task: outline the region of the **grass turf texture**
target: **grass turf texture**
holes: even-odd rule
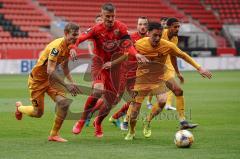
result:
[[[177,149],[173,142],[174,135],[177,130],[178,121],[174,117],[174,112],[164,110],[164,114],[153,121],[152,126],[152,137],[146,140],[142,134],[142,123],[140,119],[138,122],[136,140],[132,141],[124,141],[124,132],[122,132],[105,120],[104,125],[104,138],[98,139],[93,136],[93,126],[84,129],[81,135],[75,136],[70,133],[75,120],[66,120],[61,131],[61,135],[70,141],[67,143],[58,143],[48,142],[47,138],[54,119],[54,104],[46,95],[45,104],[45,115],[40,119],[36,119],[24,116],[22,121],[16,121],[14,117],[15,106],[15,101],[20,100],[25,104],[31,104],[28,100],[27,79],[27,75],[0,75],[0,82],[0,158],[9,159],[13,158],[22,159],[47,159],[56,158],[61,159],[66,158],[70,159],[83,158],[92,159],[111,158],[124,159],[129,158],[133,159],[148,158],[148,159],[155,158],[173,159],[177,158],[192,159],[238,159],[240,156],[240,124],[240,119],[239,115],[240,109],[240,82],[239,84],[240,75],[240,71],[229,71],[225,72],[214,72],[214,76],[212,80],[204,80],[195,72],[184,72],[185,82],[183,86],[186,102],[186,112],[191,121],[199,123],[199,127],[192,131],[195,141],[190,149]],[[86,97],[79,96],[75,98],[71,108],[71,112],[78,112],[83,109]],[[89,84],[89,82],[83,83],[81,75],[74,75],[79,83]],[[142,114],[148,111],[143,104]],[[112,114],[120,105],[111,112]]]

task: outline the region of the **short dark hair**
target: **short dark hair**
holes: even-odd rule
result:
[[[78,31],[79,29],[79,25],[75,23],[70,23],[66,24],[66,25],[64,29],[65,34],[66,33],[70,33],[72,31]]]
[[[147,19],[147,20],[149,19],[145,16],[141,16],[137,18],[140,19]]]
[[[162,30],[163,29],[162,25],[158,22],[149,22],[148,25],[148,31],[151,31],[155,29]]]
[[[114,12],[115,10],[115,6],[111,3],[106,3],[102,5],[101,9],[109,12]]]
[[[95,17],[96,20],[98,18],[102,16],[99,14],[98,13]]]
[[[168,19],[168,17],[162,17],[161,16],[160,21],[167,21]]]
[[[168,27],[172,25],[173,23],[178,22],[180,21],[176,18],[168,18],[167,23],[167,25]]]

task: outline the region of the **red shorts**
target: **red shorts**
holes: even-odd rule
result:
[[[121,81],[123,78],[123,74],[119,73],[122,67],[121,68],[121,64],[119,65],[117,65],[112,68],[108,70],[104,69],[102,69],[103,62],[102,62],[98,59],[100,58],[93,60],[91,71],[93,83],[93,87],[95,83],[103,83],[104,87],[104,96],[108,103],[112,105],[117,103],[119,100],[118,98],[120,90],[121,85]]]
[[[125,72],[126,70],[127,79],[134,78],[136,77],[136,73],[138,65],[137,66],[137,61],[127,61],[125,64],[125,70],[126,68]]]

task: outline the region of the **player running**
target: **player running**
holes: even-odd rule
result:
[[[33,117],[39,118],[43,115],[44,111],[44,96],[46,92],[57,105],[57,109],[54,124],[50,132],[50,136],[48,138],[49,141],[63,142],[67,142],[67,140],[59,136],[59,131],[67,114],[67,112],[71,102],[71,100],[66,97],[64,89],[60,88],[59,85],[54,85],[57,83],[64,87],[74,96],[75,96],[81,92],[75,84],[69,71],[68,64],[69,55],[70,57],[68,46],[75,43],[79,34],[79,26],[73,23],[69,23],[64,27],[64,32],[65,36],[57,39],[48,44],[42,53],[33,69],[30,74],[28,80],[28,85],[30,93],[31,98],[32,106],[23,106],[21,102],[16,102],[16,110],[15,115],[17,120],[21,120],[23,114]],[[62,66],[64,74],[67,78],[70,83],[66,84],[56,71],[59,66]]]
[[[163,29],[160,23],[156,22],[151,22],[148,26],[148,33],[149,37],[142,38],[136,42],[135,46],[138,52],[142,54],[148,58],[150,62],[146,64],[140,64],[138,65],[136,82],[134,88],[137,94],[133,103],[133,105],[130,105],[131,108],[129,125],[130,123],[130,128],[127,135],[126,134],[125,140],[133,140],[135,133],[135,127],[137,122],[137,118],[141,107],[141,103],[143,102],[144,98],[150,94],[155,96],[156,94],[159,105],[161,111],[165,105],[167,96],[166,92],[168,91],[167,88],[171,90],[175,95],[178,100],[177,104],[182,106],[178,106],[184,110],[184,104],[183,91],[178,85],[174,79],[165,80],[164,77],[165,71],[166,71],[164,67],[166,62],[167,57],[170,53],[170,55],[179,57],[183,59],[190,64],[204,77],[211,78],[212,74],[208,71],[204,69],[198,64],[186,53],[180,50],[176,45],[161,38]],[[183,127],[187,126],[190,124],[185,120],[179,123]],[[184,116],[184,112],[183,110],[181,115],[179,116]]]
[[[96,42],[96,46],[94,52],[95,56],[93,57],[92,64],[92,68],[91,72],[93,80],[93,92],[88,98],[85,104],[84,110],[80,119],[74,126],[72,131],[74,134],[78,134],[81,132],[85,122],[89,114],[92,110],[98,100],[102,97],[105,104],[100,108],[98,116],[94,119],[95,135],[97,137],[102,137],[103,133],[101,124],[103,120],[109,113],[113,105],[119,101],[118,96],[120,85],[123,74],[119,73],[122,65],[122,62],[126,60],[129,53],[136,57],[139,61],[144,62],[149,61],[142,55],[137,53],[135,49],[131,44],[126,25],[119,21],[115,20],[116,10],[114,6],[110,3],[105,3],[101,9],[101,14],[103,21],[103,23],[95,25],[84,34],[79,37],[74,47],[71,48],[77,47],[79,43],[80,43],[88,39],[92,39]],[[76,53],[75,49],[71,50],[74,57]]]
[[[169,41],[173,43],[177,46],[178,42],[178,32],[180,27],[180,23],[178,19],[174,18],[168,18],[167,25],[168,29],[164,29],[162,33],[162,39]],[[182,84],[184,81],[183,77],[180,73],[178,69],[176,56],[174,56],[168,55],[165,64],[167,69],[164,75],[165,76],[164,78],[165,80],[174,79],[176,74]],[[162,111],[157,102],[153,107],[150,114],[147,117],[144,122],[144,128],[143,133],[145,137],[150,137],[151,135],[151,129],[150,124],[152,119]],[[174,95],[172,91],[168,91],[167,94],[167,99],[166,104],[164,108],[168,110],[176,110],[172,105],[172,103]],[[185,109],[182,104],[177,104],[177,110],[178,113],[180,122],[182,122],[186,121],[184,113],[183,113]],[[198,125],[196,124],[187,124],[189,125],[182,126],[181,129],[194,128]],[[176,102],[178,103],[181,98],[176,98]]]
[[[133,94],[132,90],[134,87],[136,75],[137,63],[136,58],[133,56],[129,56],[128,61],[125,63],[126,65],[124,69],[126,70],[126,86],[125,86],[129,95],[132,96]],[[118,127],[119,127],[123,130],[127,130],[128,124],[128,117],[124,118],[124,120],[122,124],[119,119],[119,118],[126,114],[130,105],[131,101],[129,101],[125,104],[116,112],[109,118],[109,121]],[[142,38],[147,36],[147,29],[148,21],[147,17],[142,17],[144,16],[140,17],[139,16],[137,23],[137,31],[131,34],[130,36],[133,43]]]

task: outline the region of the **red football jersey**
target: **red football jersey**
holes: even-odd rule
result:
[[[104,23],[98,24],[89,29],[84,33],[80,35],[81,36],[77,39],[76,46],[77,46],[82,42],[88,39],[92,39],[95,41],[94,54],[103,60],[104,63],[111,60],[111,58],[114,53],[118,53],[122,54],[123,52],[122,48],[121,47],[121,39],[126,36],[128,36],[127,27],[126,25],[119,21],[115,21],[113,27],[110,29],[105,27]]]
[[[134,43],[138,40],[142,38],[140,34],[137,32],[135,32],[130,35],[130,36],[133,43]]]

